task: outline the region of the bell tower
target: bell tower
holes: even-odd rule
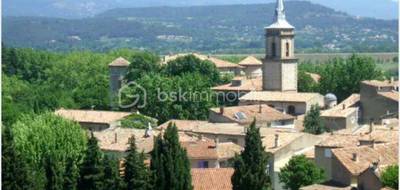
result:
[[[281,91],[283,92],[288,91],[297,92],[297,60],[294,54],[294,27],[288,23],[286,19],[284,5],[283,0],[277,0],[273,23],[269,26],[265,28],[265,44],[266,48],[265,57],[262,68],[263,72],[263,90],[268,91]]]

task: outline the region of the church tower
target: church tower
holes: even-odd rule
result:
[[[283,0],[277,0],[275,13],[273,23],[269,26],[265,28],[265,37],[266,53],[262,68],[263,72],[263,91],[269,91],[297,92],[297,60],[294,54],[294,27],[288,23],[286,19],[284,5]]]

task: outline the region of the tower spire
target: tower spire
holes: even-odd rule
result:
[[[287,22],[285,13],[284,0],[276,0],[276,7],[273,22],[274,23],[267,27],[268,28],[295,28]]]
[[[285,11],[284,4],[283,0],[277,0],[276,4],[276,8],[274,18],[274,22],[278,22],[281,21],[286,20]]]

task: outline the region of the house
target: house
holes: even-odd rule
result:
[[[236,144],[229,142],[221,143],[208,139],[202,138],[197,141],[190,141],[182,142],[182,147],[186,149],[191,164],[191,168],[215,168],[226,167],[230,166],[229,161],[234,158],[235,154],[240,154],[242,147]]]
[[[204,61],[205,60],[209,61],[215,65],[218,70],[221,74],[232,74],[236,76],[240,75],[243,68],[243,67],[237,64],[232,63],[228,61],[223,60],[213,57],[204,55],[197,53],[181,53],[183,54],[168,55],[163,58],[162,64],[166,64],[170,61],[174,60],[180,57],[183,57],[188,55],[192,55],[199,59]]]
[[[360,112],[359,105],[360,99],[360,95],[358,94],[353,94],[339,104],[321,112],[321,118],[323,119],[324,123],[324,124],[329,130],[334,131],[347,128],[352,129],[358,127],[358,124]],[[325,102],[326,105],[330,103],[326,102]]]
[[[298,155],[307,152],[322,140],[320,137],[306,133],[299,132],[289,129],[269,128],[263,127],[259,129],[265,151],[271,155],[266,169],[271,178],[274,189],[282,189],[284,185],[279,182],[279,177],[278,177],[280,170],[290,159],[294,155]],[[211,139],[218,142],[232,142],[244,148],[245,143],[246,127],[238,124],[239,123],[210,123],[202,121],[176,120],[171,120],[157,127],[158,130],[167,127],[171,123],[175,123],[179,131],[189,134],[193,133]]]
[[[257,123],[256,123],[258,127],[266,127],[289,128],[294,129],[294,123],[295,117],[278,111],[264,104],[265,105],[259,104],[261,105],[255,105],[235,106],[229,107],[211,108],[209,114],[209,122],[216,123],[237,123],[241,125],[249,126],[255,118]]]
[[[211,88],[213,91],[217,93],[220,98],[222,98],[222,101],[229,103],[235,104],[235,106],[238,102],[239,98],[248,93],[252,91],[262,91],[262,77],[258,77],[250,78],[242,76],[238,76],[233,79],[230,83],[217,86]]]
[[[336,149],[345,148],[364,146],[369,146],[382,144],[394,142],[398,142],[398,127],[390,126],[363,126],[355,131],[352,129],[346,129],[333,132],[329,134],[322,135],[323,140],[315,146],[315,161],[318,167],[324,169],[327,182],[333,178],[333,173],[335,169],[332,162],[333,162],[332,151]]]
[[[345,185],[350,185],[356,187],[359,185],[366,188],[368,184],[373,183],[373,181],[368,181],[371,177],[366,174],[360,177],[360,175],[372,165],[376,165],[372,167],[392,165],[398,163],[398,143],[391,143],[387,144],[383,144],[371,146],[363,146],[347,148],[344,148],[332,150],[333,161],[332,162],[332,167],[335,168],[332,173],[332,180]],[[375,183],[373,185],[375,186],[380,185]]]
[[[261,77],[262,75],[262,61],[253,56],[249,56],[239,62],[239,65],[243,67],[243,71],[244,71],[246,77],[250,78]]]
[[[234,172],[234,168],[214,168],[202,169],[192,168],[191,171],[193,190],[232,190],[232,187],[231,178]]]
[[[310,110],[311,106],[317,104],[320,106],[324,106],[324,97],[317,93],[304,93],[290,92],[268,91],[253,91],[243,96],[239,100],[239,105],[246,105],[265,104],[282,112],[293,115],[301,115],[305,113]]]
[[[383,189],[383,185],[381,179],[381,175],[384,170],[389,166],[385,165],[382,165],[378,163],[380,162],[375,162],[370,166],[363,172],[358,176],[358,182],[357,186],[359,190],[366,190]]]
[[[67,119],[75,121],[79,123],[82,127],[82,128],[87,129],[93,131],[97,131],[104,130],[106,129],[115,127],[120,125],[120,121],[126,117],[127,117],[133,113],[127,112],[106,111],[88,110],[83,110],[65,109],[61,108],[61,109],[55,111],[55,114]]]
[[[398,101],[399,97],[398,86],[398,81],[396,81],[392,80],[380,81],[375,80],[365,81],[361,82],[360,89],[360,96],[362,116],[362,120],[364,123],[368,123],[372,121],[375,122],[381,122],[382,118],[395,116],[398,116]]]

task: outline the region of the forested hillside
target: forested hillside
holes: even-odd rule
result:
[[[75,49],[88,49],[98,51],[105,51],[115,48],[122,48],[126,47],[133,48],[148,49],[160,53],[191,51],[198,51],[214,53],[250,53],[262,52],[264,43],[263,28],[271,22],[275,4],[260,4],[258,5],[236,5],[189,7],[160,7],[117,9],[111,10],[90,18],[71,20],[65,19],[30,17],[4,17],[3,22],[3,40],[6,45],[18,47],[30,47],[60,51]],[[287,3],[287,18],[296,28],[296,46],[298,52],[380,52],[397,51],[397,20],[388,21],[368,18],[358,18],[318,5],[307,2],[294,1]]]

